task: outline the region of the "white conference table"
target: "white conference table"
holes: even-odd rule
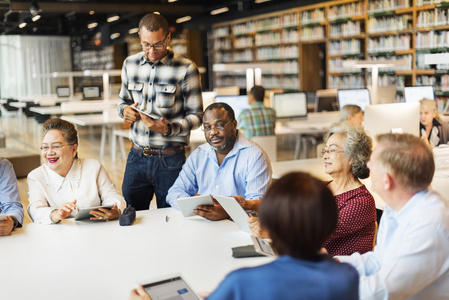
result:
[[[101,139],[100,154],[100,158],[103,158],[104,154],[105,145],[108,132],[109,130],[110,142],[113,138],[112,133],[112,128],[116,125],[122,124],[124,122],[122,118],[118,116],[118,114],[114,112],[105,111],[104,113],[100,114],[78,115],[64,115],[60,118],[74,124],[81,126],[94,126],[101,125],[102,127]],[[111,147],[112,149],[112,142]]]
[[[322,180],[326,181],[333,180],[330,176],[324,172],[324,165],[323,158],[315,158],[311,159],[306,159],[275,162],[271,162],[273,174],[273,179],[279,179],[281,176],[294,171],[299,171],[306,172]],[[434,148],[434,153],[436,169],[432,183],[431,188],[439,192],[443,197],[447,199],[449,194],[449,147],[445,146],[443,147]],[[372,190],[370,177],[361,181],[373,195],[378,209],[383,209],[385,202]]]
[[[61,224],[49,225],[30,223],[15,231],[11,236],[0,238],[2,265],[0,275],[1,299],[47,299],[82,300],[99,299],[128,299],[129,292],[135,287],[135,283],[144,281],[150,278],[172,273],[180,273],[196,292],[213,291],[229,272],[242,267],[254,266],[270,262],[272,257],[233,258],[231,248],[252,244],[250,235],[240,230],[233,222],[226,220],[213,222],[199,217],[184,218],[180,211],[170,208],[153,210],[139,211],[135,222],[132,226],[120,226],[118,221],[75,221],[71,219],[63,220]],[[166,215],[170,219],[166,223]]]

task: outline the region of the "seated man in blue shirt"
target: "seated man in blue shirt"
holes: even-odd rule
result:
[[[359,289],[360,299],[448,299],[449,291],[449,209],[445,199],[439,194],[429,189],[435,170],[435,162],[432,151],[419,137],[408,134],[384,134],[377,137],[377,144],[368,163],[372,189],[384,200],[387,205],[381,220],[377,237],[377,244],[372,252],[368,252],[362,255],[355,253],[350,256],[337,256],[341,262],[348,262],[356,268],[360,276]]]
[[[179,209],[176,199],[197,195],[218,195],[235,197],[245,209],[252,209],[254,205],[257,205],[257,201],[247,201],[261,199],[271,179],[271,165],[267,163],[267,157],[260,147],[247,139],[237,129],[237,123],[234,112],[230,106],[224,103],[214,103],[207,107],[203,116],[203,128],[207,142],[199,147],[189,156],[173,186],[168,190],[167,201],[172,207]],[[201,205],[193,212],[210,220],[221,220],[229,216],[217,202],[214,206]]]
[[[6,215],[3,221],[0,221],[0,236],[5,236],[10,235],[13,230],[17,227],[21,227],[23,222],[24,215],[24,211],[22,206],[17,184],[17,180],[11,163],[6,158],[0,158],[0,175],[1,173],[0,182],[0,214]]]

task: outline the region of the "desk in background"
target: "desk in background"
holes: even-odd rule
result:
[[[232,222],[228,220],[213,222],[200,217],[184,218],[180,212],[172,208],[154,210],[138,211],[135,225],[120,227],[118,221],[101,222],[64,220],[58,225],[26,224],[23,228],[15,230],[12,235],[1,239],[2,271],[0,275],[1,299],[62,299],[66,300],[117,299],[128,299],[129,293],[136,283],[144,281],[149,278],[170,273],[181,273],[196,292],[213,291],[229,272],[242,267],[254,266],[269,262],[273,259],[266,257],[232,259],[232,247],[252,244],[250,235],[242,231]],[[170,219],[166,223],[166,215]]]
[[[81,126],[92,126],[101,125],[102,127],[101,139],[100,154],[100,158],[103,158],[105,146],[107,135],[111,136],[109,139],[111,142],[113,138],[112,133],[113,127],[123,123],[123,118],[119,117],[115,110],[111,111],[104,111],[103,114],[79,115],[65,115],[60,118],[74,124]],[[112,148],[112,142],[111,145]]]

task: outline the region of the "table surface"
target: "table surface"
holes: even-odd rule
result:
[[[313,159],[305,159],[295,160],[276,162],[272,162],[273,179],[277,179],[289,172],[297,171],[301,171],[309,173],[318,178],[327,181],[332,179],[324,170],[324,165],[323,158],[315,158]],[[431,188],[439,192],[445,199],[449,193],[449,186],[448,182],[449,176],[449,147],[445,146],[442,147],[434,148],[434,152],[436,168],[434,177],[432,183]],[[381,209],[385,206],[385,202],[376,193],[372,191],[371,182],[371,178],[366,178],[368,179],[361,180],[374,196],[377,208]]]
[[[77,125],[84,126],[102,125],[115,124],[119,124],[123,123],[123,119],[116,114],[91,114],[89,115],[85,115],[61,116],[61,119],[68,121]]]
[[[228,220],[214,222],[198,217],[184,218],[180,212],[171,208],[154,210],[138,211],[135,223],[131,226],[119,226],[119,221],[101,222],[65,220],[56,225],[46,225],[31,223],[13,232],[11,236],[1,239],[2,272],[0,274],[1,298],[7,299],[127,299],[130,291],[134,287],[136,282],[145,282],[146,279],[172,273],[180,273],[196,292],[213,291],[229,272],[242,267],[259,265],[271,261],[269,257],[241,258],[232,258],[232,247],[242,246],[252,244],[250,235],[238,229],[237,225]],[[166,223],[166,215],[170,219]]]
[[[66,114],[87,113],[96,113],[101,112],[105,110],[117,107],[117,101],[112,100],[106,101],[77,101],[67,102],[67,105],[55,106],[31,107],[30,111],[40,114],[45,115],[62,115]]]

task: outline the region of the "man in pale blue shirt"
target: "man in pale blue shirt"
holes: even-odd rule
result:
[[[340,256],[336,257],[339,261],[351,263],[358,271],[360,275],[360,283],[359,287],[360,299],[448,299],[449,295],[449,208],[446,200],[441,197],[438,193],[428,190],[434,174],[435,166],[432,150],[418,137],[408,134],[385,134],[377,137],[377,145],[371,156],[368,166],[370,170],[372,188],[385,202],[387,206],[381,220],[377,237],[377,244],[373,251],[361,255],[357,253],[350,256]]]
[[[17,184],[17,180],[11,163],[6,159],[0,157],[0,215],[5,215],[4,220],[0,222],[0,236],[5,236],[10,235],[15,228],[22,226],[24,215],[24,211],[22,206]]]
[[[197,195],[218,195],[235,197],[245,209],[250,209],[258,201],[249,201],[261,199],[266,190],[267,186],[271,181],[271,165],[265,153],[259,146],[245,138],[237,129],[237,123],[234,112],[230,106],[224,103],[213,103],[205,109],[203,119],[203,128],[207,142],[199,147],[189,156],[173,186],[168,190],[167,201],[172,207],[179,209],[176,199]],[[217,202],[214,206],[199,205],[194,213],[210,220],[220,220],[229,216]]]

